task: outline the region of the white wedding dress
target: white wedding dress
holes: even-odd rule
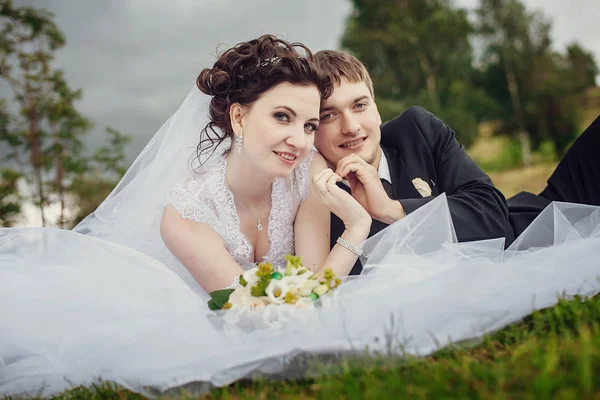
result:
[[[193,90],[173,117],[158,132],[116,188],[99,208],[72,231],[40,228],[0,229],[0,394],[53,394],[77,385],[87,385],[100,380],[115,382],[129,389],[151,396],[195,382],[204,389],[260,374],[278,377],[296,377],[308,374],[301,357],[308,355],[342,355],[354,352],[408,352],[423,356],[449,343],[479,337],[509,324],[536,310],[555,304],[559,295],[595,295],[600,288],[600,207],[552,203],[507,251],[503,251],[503,239],[457,244],[446,198],[442,195],[364,243],[365,267],[362,276],[349,278],[315,309],[301,310],[284,307],[270,307],[257,311],[213,313],[206,306],[207,295],[163,245],[158,230],[161,210],[166,203],[173,204],[184,217],[209,224],[222,236],[231,255],[246,269],[250,264],[251,246],[240,230],[232,194],[225,183],[226,160],[222,154],[230,143],[224,143],[200,169],[188,165],[197,140],[197,129],[205,119],[207,98]],[[293,249],[293,223],[296,210],[308,192],[310,155],[288,178],[274,181],[268,231],[271,247],[266,259],[276,264]]]

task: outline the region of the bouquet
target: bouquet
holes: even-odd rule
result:
[[[249,308],[253,309],[267,306],[284,305],[290,305],[300,308],[311,308],[316,300],[341,284],[341,280],[335,276],[334,272],[328,267],[324,272],[322,280],[307,268],[303,266],[299,257],[287,254],[284,258],[287,266],[281,270],[276,270],[270,262],[260,263],[255,267],[246,271],[239,276],[239,286],[233,289],[222,289],[211,292],[208,305],[211,310]]]

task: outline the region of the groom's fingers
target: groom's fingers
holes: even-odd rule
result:
[[[351,160],[347,160],[339,163],[337,168],[335,172],[339,175],[345,178],[348,174],[350,172],[355,172],[358,167],[359,169],[360,165],[359,163],[353,162]]]
[[[348,182],[350,186],[352,192],[353,194],[356,189],[357,183],[357,179],[354,173],[350,172],[352,173],[348,173],[345,178]]]
[[[357,162],[354,162],[345,164],[339,172],[336,173],[345,178],[351,173],[354,173],[357,179],[364,183],[365,179],[367,179],[371,173],[365,168],[365,166]]]
[[[340,174],[340,172],[346,165],[351,164],[358,164],[366,168],[372,167],[366,161],[356,154],[352,154],[350,155],[345,157],[339,161],[336,167],[336,173]]]

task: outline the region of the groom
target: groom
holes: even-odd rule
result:
[[[324,103],[320,113],[321,121],[315,139],[315,146],[337,173],[347,180],[339,185],[352,194],[372,216],[371,236],[445,192],[458,240],[462,242],[505,237],[508,246],[552,200],[600,205],[600,163],[593,161],[591,149],[600,149],[600,118],[596,120],[572,147],[548,182],[548,186],[540,196],[522,192],[507,202],[505,198],[481,169],[466,153],[456,140],[454,131],[431,113],[419,107],[412,107],[383,125],[374,100],[373,86],[367,70],[359,60],[347,53],[336,51],[320,51],[315,54],[316,63],[334,82],[334,92]],[[335,215],[331,215],[331,247],[344,230],[343,224]],[[577,189],[591,184],[584,196],[572,194],[574,184]],[[585,176],[581,180],[566,179],[574,171]],[[363,267],[357,262],[350,274],[359,274]],[[582,158],[586,161],[581,165],[576,164]],[[588,151],[584,158],[581,151]]]

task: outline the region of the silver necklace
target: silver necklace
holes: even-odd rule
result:
[[[264,209],[260,216],[256,219],[256,228],[258,232],[263,231],[264,228],[261,222],[261,220],[264,215],[266,211]],[[249,213],[251,214],[250,210],[240,201],[238,199],[239,204]],[[269,189],[269,193],[272,189],[272,184]]]
[[[264,228],[261,222],[261,220],[264,215],[266,210],[263,210],[263,211],[260,216],[256,219],[256,227],[257,231],[263,231]],[[241,202],[238,203],[243,206],[249,213],[251,213],[249,209]]]

